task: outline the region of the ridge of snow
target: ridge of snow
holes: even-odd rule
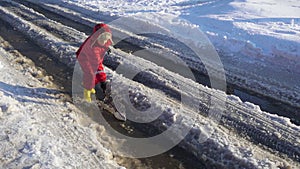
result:
[[[266,57],[258,53],[266,52],[249,40],[241,40],[241,33],[236,32],[228,26],[222,26],[223,22],[214,21],[206,23],[209,25],[216,26],[213,30],[206,30],[203,28],[206,24],[197,25],[187,18],[191,23],[184,23],[175,18],[178,16],[167,13],[151,13],[146,14],[140,13],[136,15],[130,15],[129,19],[129,23],[134,22],[147,28],[147,24],[154,29],[164,27],[159,24],[165,25],[166,24],[172,27],[172,24],[181,24],[187,27],[191,27],[191,31],[195,28],[200,27],[207,35],[218,51],[225,69],[225,72],[229,82],[238,85],[266,96],[275,98],[285,103],[299,107],[300,93],[300,89],[296,84],[300,83],[298,76],[300,72],[298,72],[299,68],[298,62],[294,60],[294,56],[288,54],[290,50],[296,52],[300,43],[295,42],[291,45],[287,43],[282,44],[287,47],[285,51],[281,51],[276,48],[271,49],[280,55],[270,57]],[[41,5],[55,12],[62,13],[69,18],[78,20],[91,26],[97,22],[97,18],[111,18],[106,21],[113,23],[118,17],[103,14],[96,9],[92,10],[87,10],[84,5],[90,3],[87,1],[79,4],[69,1],[67,2],[58,0],[56,1],[43,1],[47,3]],[[205,73],[205,69],[202,65],[201,61],[195,60],[191,57],[182,55],[184,59],[189,66]],[[191,1],[191,4],[197,4],[201,6],[205,5],[219,7],[223,7],[219,1],[213,2]],[[122,32],[125,36],[132,35],[128,32],[123,32],[122,27],[118,28],[118,25],[112,25],[113,28],[117,30],[115,36],[123,37]],[[257,36],[259,42],[267,44],[272,44],[274,43],[264,41],[269,37],[261,36]],[[237,33],[236,36],[222,35],[222,29],[229,32],[233,30],[233,34]],[[135,40],[129,41],[133,43],[144,46],[142,42]],[[192,9],[196,9],[199,7],[191,5]],[[142,38],[147,41],[153,42],[148,38]],[[131,36],[139,39],[143,37]],[[195,15],[200,14],[198,9]],[[197,17],[196,21],[202,20]],[[176,33],[179,30],[172,30]],[[179,1],[179,6],[183,2]],[[195,55],[193,54],[187,53],[187,55]],[[201,13],[206,14],[205,10]],[[222,5],[226,5],[227,1]],[[165,46],[169,46],[166,42]],[[226,7],[224,10],[228,10]],[[55,5],[56,3],[60,6]],[[275,65],[276,69],[273,68]]]
[[[26,35],[27,35],[31,38],[33,38],[36,42],[37,40],[37,44],[43,47],[45,46],[48,51],[54,55],[58,54],[58,58],[64,63],[68,65],[74,65],[76,60],[74,54],[76,50],[77,49],[69,44],[69,43],[62,40],[47,32],[35,25],[34,25],[27,21],[19,17],[12,12],[8,11],[4,7],[0,6],[0,11],[2,15],[4,20],[8,22],[12,25],[17,28]]]

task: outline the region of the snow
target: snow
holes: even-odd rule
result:
[[[15,58],[1,47],[0,50],[0,69],[1,73],[0,80],[0,145],[0,168],[22,168],[26,167],[33,168],[83,168],[87,167],[94,168],[119,168],[121,167],[112,160],[112,154],[110,150],[102,144],[100,139],[94,131],[96,127],[102,129],[99,125],[89,121],[87,116],[78,110],[73,104],[62,100],[60,92],[56,89],[48,87],[45,82],[40,81],[15,66],[13,61]],[[98,157],[93,152],[98,152]]]
[[[144,30],[149,32],[158,32],[179,39],[182,31],[187,40],[196,44],[199,43],[199,39],[208,39],[217,50],[225,71],[226,78],[229,83],[237,84],[245,89],[252,90],[265,96],[272,97],[294,106],[299,106],[300,90],[297,84],[299,84],[299,52],[299,15],[297,1],[293,0],[283,3],[278,1],[258,2],[254,0],[242,1],[179,1],[140,1],[136,4],[135,1],[116,1],[112,2],[104,1],[54,1],[44,0],[45,7],[54,11],[63,13],[67,17],[72,18],[76,17],[76,20],[91,26],[95,23],[102,21],[109,23],[114,29],[114,36],[120,39],[130,36],[140,39],[140,40],[153,42],[152,38],[146,38],[142,36],[133,35],[131,32],[137,33]],[[188,51],[184,51],[178,55],[192,68],[205,72],[205,68],[200,60],[194,60],[193,54]],[[209,59],[214,61],[209,69],[216,69],[220,72],[223,68],[217,65],[215,57]],[[143,44],[136,40],[129,41],[137,45],[147,47],[147,45]],[[161,45],[165,47],[171,45],[169,40]],[[195,34],[195,31],[204,33],[205,35]],[[156,42],[151,45],[157,45]]]
[[[259,90],[254,84],[260,85],[265,89],[289,96],[292,91],[295,101],[283,100],[299,104],[299,79],[300,21],[298,0],[292,0],[285,2],[274,0],[265,1],[251,0],[236,1],[166,0],[144,0],[140,1],[128,0],[107,1],[103,0],[42,0],[44,7],[60,12],[69,17],[91,26],[104,16],[108,17],[123,16],[123,22],[111,22],[112,26],[122,38],[130,36],[145,40],[154,46],[159,46],[168,51],[164,55],[171,56],[173,51],[171,47],[173,43],[160,43],[150,38],[138,36],[139,31],[155,31],[178,38],[185,42],[189,40],[198,46],[211,44],[204,40],[209,39],[219,52],[223,52],[221,59],[226,70],[231,74],[245,78],[252,88]],[[171,141],[178,143],[185,138],[180,145],[213,166],[222,165],[250,168],[272,168],[288,163],[292,166],[299,167],[299,162],[289,159],[293,156],[299,160],[299,135],[300,127],[291,123],[289,119],[261,111],[260,107],[248,102],[242,102],[237,96],[227,95],[223,92],[203,86],[142,58],[135,57],[136,53],[130,54],[114,49],[109,59],[111,64],[119,63],[124,68],[136,72],[149,68],[142,76],[150,82],[163,87],[161,92],[133,81],[109,69],[106,70],[120,91],[130,91],[130,97],[141,110],[146,109],[151,102],[151,109],[146,111],[141,111],[142,115],[128,114],[129,119],[139,122],[150,122],[162,132],[168,126]],[[0,47],[0,111],[0,146],[1,168],[35,167],[40,168],[60,168],[67,166],[74,168],[119,168],[112,156],[120,151],[123,145],[133,146],[131,140],[125,137],[118,138],[120,145],[108,147],[106,141],[111,140],[102,125],[94,122],[71,103],[60,99],[60,90],[49,88],[48,84],[32,77],[30,73],[16,68],[15,63],[11,63],[13,56]],[[58,60],[71,67],[75,64],[74,52],[77,46],[54,35],[40,26],[38,21],[34,24],[1,6],[0,10],[2,19],[7,21],[17,29],[27,35],[43,48],[54,55]],[[270,152],[222,126],[215,127],[220,120],[224,120],[224,125],[230,125],[230,121],[248,124],[236,132],[246,132],[259,141],[287,154],[286,158]],[[23,11],[49,23],[49,27],[69,32],[69,38],[75,41],[87,38],[85,34],[61,24],[56,23],[44,16],[35,13],[16,3]],[[179,103],[178,98],[166,97],[164,92],[169,90],[180,93],[185,100],[183,105]],[[191,36],[199,28],[208,38],[199,42],[198,36]],[[199,69],[199,62],[188,55],[185,60],[191,60],[189,65]],[[199,109],[211,108],[207,117],[202,115]],[[216,104],[210,108],[209,99],[216,99]],[[156,145],[148,144],[149,148],[156,152]],[[208,60],[212,68],[216,60]],[[276,145],[268,145],[273,140],[278,141]],[[139,151],[138,155],[143,156],[148,153]],[[127,23],[134,26],[125,28]],[[200,101],[202,106],[194,106]],[[190,129],[190,133],[183,132]],[[152,115],[150,111],[157,112]]]
[[[300,27],[299,20],[300,15],[299,4],[297,0],[293,0],[285,2],[276,0],[274,0],[263,2],[255,0],[233,1],[235,0],[219,1],[182,0],[172,1],[132,1],[122,0],[110,2],[111,1],[90,1],[74,0],[65,2],[85,8],[91,11],[96,11],[107,12],[111,15],[126,16],[142,16],[150,22],[155,22],[155,18],[151,17],[151,14],[166,15],[186,19],[192,24],[199,26],[203,32],[214,32],[219,41],[212,40],[213,44],[224,43],[228,43],[229,39],[236,40],[242,43],[246,43],[248,41],[255,46],[262,49],[263,54],[270,56],[269,52],[272,52],[272,47],[293,46],[294,51],[290,51],[287,47],[279,48],[279,50],[283,50],[288,53],[291,52],[298,55],[295,56],[299,58],[299,39]],[[167,18],[168,20],[164,19],[161,23],[168,21],[172,21],[172,18]],[[224,40],[220,39],[225,36],[229,38]],[[230,51],[230,45],[227,46]],[[279,46],[274,46],[275,44]]]

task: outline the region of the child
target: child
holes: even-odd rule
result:
[[[105,23],[95,24],[92,35],[89,36],[80,47],[76,53],[76,56],[83,71],[84,98],[87,102],[91,102],[91,94],[96,94],[95,85],[100,86],[102,92],[97,93],[98,99],[104,99],[104,94],[106,87],[106,74],[104,71],[103,62],[105,53],[110,51],[109,46],[113,44],[112,38],[112,34],[110,28]]]

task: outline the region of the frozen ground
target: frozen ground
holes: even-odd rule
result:
[[[237,96],[229,96],[222,92],[204,87],[159,66],[153,63],[118,50],[114,50],[109,60],[111,64],[119,63],[128,70],[138,71],[145,67],[152,67],[142,75],[138,83],[130,80],[108,69],[107,71],[121,89],[130,89],[132,100],[138,100],[139,93],[146,95],[152,102],[152,111],[164,113],[150,125],[162,131],[170,125],[191,128],[192,132],[187,135],[181,146],[192,152],[209,166],[221,167],[270,168],[285,166],[299,167],[299,158],[300,154],[299,143],[299,126],[290,123],[289,119],[264,112],[257,106],[250,103],[243,103]],[[102,137],[107,134],[103,127],[90,121],[70,103],[60,100],[60,92],[33,78],[29,75],[37,72],[29,67],[22,67],[22,73],[18,72],[17,66],[9,64],[11,56],[2,48],[0,67],[5,74],[1,77],[1,116],[2,124],[1,145],[6,149],[1,149],[3,166],[14,168],[15,165],[37,167],[61,167],[66,165],[95,167],[94,164],[103,163],[103,168],[117,168],[116,163],[112,160],[111,153],[119,151],[120,145],[110,150],[104,147]],[[232,16],[231,20],[237,16],[250,17],[253,11],[245,10],[242,4],[252,9],[257,9],[248,4],[255,4],[254,1],[237,2],[227,1],[213,1],[209,2],[193,1],[138,1],[135,6],[132,1],[114,1],[110,3],[103,1],[43,1],[46,8],[53,10],[75,20],[91,25],[96,22],[98,13],[107,17],[113,15],[130,15],[142,13],[143,18],[128,18],[133,23],[144,23],[136,26],[151,26],[160,31],[158,23],[166,21],[166,27],[170,30],[174,24],[183,25],[180,21],[176,20],[176,16],[197,17],[197,9],[221,8],[227,14],[230,8],[230,15],[222,15],[222,10],[213,10],[219,12],[215,15],[208,14],[211,10],[206,10],[204,22],[208,25],[192,22],[199,20],[189,19],[193,24],[192,30],[200,26],[219,50],[225,53],[223,60],[226,70],[238,70],[232,75],[237,75],[242,72],[240,68],[248,64],[253,66],[262,64],[269,68],[270,48],[286,53],[293,62],[297,64],[299,45],[299,41],[296,37],[298,28],[297,17],[292,23],[296,33],[281,40],[279,34],[285,34],[284,31],[273,33],[270,29],[264,39],[263,28],[253,29],[262,26],[251,21],[250,26],[246,28],[248,33],[254,30],[254,34],[267,41],[263,44],[254,37],[250,44],[250,35],[241,30],[240,26],[229,27],[236,32],[241,31],[239,36],[229,36],[227,32],[218,28],[222,27],[228,28],[227,22],[222,22]],[[70,66],[74,65],[74,51],[78,47],[74,42],[86,38],[85,34],[48,18],[32,10],[13,1],[1,2],[1,18],[29,37],[43,48],[54,55],[58,60]],[[189,102],[185,102],[183,109],[178,109],[179,100],[176,96],[166,97],[169,91],[182,94]],[[284,95],[294,91],[291,101],[297,102],[298,92],[297,85],[284,91]],[[269,23],[276,29],[281,25],[282,29],[287,30],[289,26],[276,20]],[[156,20],[154,24],[144,24],[153,15],[161,19],[165,18],[174,20]],[[175,140],[186,135],[175,129],[171,138]],[[269,43],[268,37],[279,40],[275,44],[284,43],[277,48]],[[148,88],[145,83],[151,83],[161,87],[159,91]],[[233,49],[230,38],[236,39],[238,44],[246,44]],[[296,77],[297,71],[292,63],[289,75]],[[207,117],[207,108],[211,108],[217,117]],[[127,35],[133,32],[116,27],[114,29]],[[145,37],[136,37],[140,39],[147,39],[153,46],[161,44]],[[148,120],[154,116],[150,113],[136,120]],[[286,8],[293,9],[298,7],[292,4],[297,1],[290,1]],[[212,118],[217,118],[222,125],[216,126]],[[279,48],[284,45],[294,46],[295,50],[287,48]],[[199,112],[192,103],[200,103]],[[246,55],[250,52],[262,52],[257,55]],[[221,104],[210,105],[209,99]],[[162,44],[165,49],[174,42]],[[284,65],[278,64],[275,70],[280,70]],[[286,83],[295,85],[294,78]],[[270,79],[255,81],[262,82],[270,83]],[[257,78],[256,72],[249,72],[252,76]],[[284,84],[275,79],[273,84]],[[202,139],[208,137],[208,141],[202,144]],[[196,63],[191,62],[190,66],[198,67]],[[258,142],[265,146],[259,146],[252,142]],[[240,9],[247,14],[243,15],[239,13]],[[230,65],[234,59],[238,64]],[[136,105],[145,106],[137,101]],[[252,44],[258,44],[259,50]],[[259,6],[266,8],[267,4]],[[275,58],[273,62],[280,63]],[[218,114],[223,116],[220,120]],[[277,7],[275,2],[272,7]],[[211,20],[218,18],[216,22]],[[19,140],[14,138],[24,138]]]
[[[13,56],[7,52],[8,46],[4,46],[3,40],[1,40],[0,56],[0,69],[1,73],[0,82],[0,153],[0,168],[84,168],[121,168],[113,159],[112,152],[103,144],[105,137],[98,137],[99,133],[104,132],[104,128],[93,121],[89,120],[88,116],[79,111],[74,105],[66,100],[59,90],[54,87],[47,77],[34,78],[32,74],[38,74],[42,76],[41,72],[33,67],[29,59]]]

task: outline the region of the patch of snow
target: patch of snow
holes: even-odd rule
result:
[[[64,166],[68,166],[74,168],[122,168],[113,160],[112,153],[108,148],[104,146],[105,141],[95,135],[99,134],[88,126],[79,121],[85,121],[85,124],[93,124],[86,115],[81,112],[73,105],[60,99],[57,89],[47,88],[39,81],[32,76],[24,75],[20,69],[18,69],[14,62],[10,62],[9,58],[14,58],[1,47],[0,50],[0,63],[1,67],[0,86],[0,157],[1,162],[0,168],[60,168]]]

